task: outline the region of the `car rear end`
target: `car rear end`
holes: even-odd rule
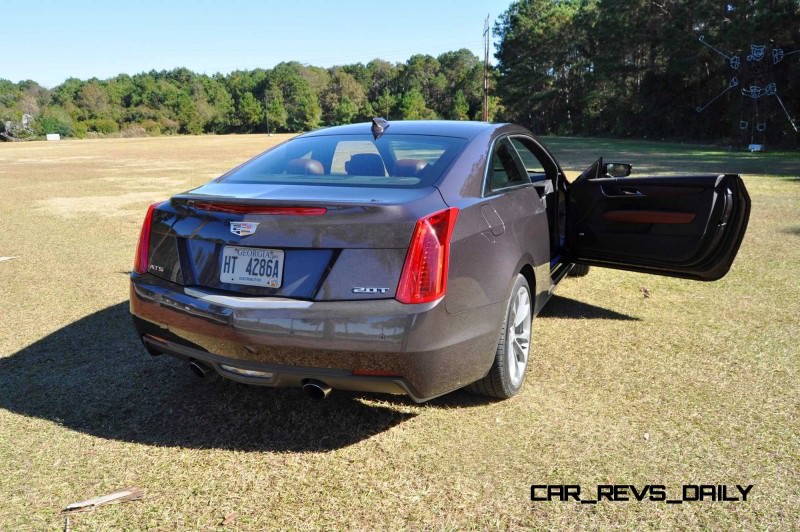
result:
[[[457,235],[458,210],[448,207],[435,185],[468,141],[399,135],[378,140],[362,134],[304,136],[269,152],[209,184],[150,207],[144,222],[131,281],[130,306],[138,332],[149,353],[171,355],[191,361],[198,373],[217,373],[237,381],[272,386],[312,386],[406,394],[423,401],[467,384],[480,377],[488,336],[478,343],[469,317],[448,314],[443,301],[446,291],[449,249]]]

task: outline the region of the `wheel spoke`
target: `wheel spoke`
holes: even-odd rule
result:
[[[513,346],[514,352],[517,362],[521,364],[526,362],[527,358],[527,352],[528,342],[523,338],[517,337],[519,338],[514,339],[512,346]]]
[[[530,302],[526,291],[520,291],[515,299],[514,312],[513,310],[514,322],[514,326],[517,327],[523,323],[526,319],[530,319]]]

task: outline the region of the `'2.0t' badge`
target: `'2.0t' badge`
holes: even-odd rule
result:
[[[234,234],[240,236],[246,236],[251,235],[255,232],[257,227],[260,223],[252,222],[230,222],[230,231]]]

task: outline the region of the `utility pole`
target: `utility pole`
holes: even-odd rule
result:
[[[265,116],[266,130],[268,137],[270,134],[269,126],[268,107],[268,94],[269,88],[267,87],[264,92],[264,110]]]
[[[483,91],[483,111],[482,115],[483,121],[488,122],[489,120],[488,97],[488,82],[489,60],[489,46],[490,42],[489,37],[490,36],[489,29],[489,13],[485,20],[483,36],[484,36],[484,68]]]

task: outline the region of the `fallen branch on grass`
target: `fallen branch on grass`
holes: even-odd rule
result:
[[[98,507],[109,504],[113,504],[131,501],[141,499],[146,492],[140,488],[133,487],[114,492],[110,494],[70,504],[62,510],[63,513],[80,512],[93,510]]]

